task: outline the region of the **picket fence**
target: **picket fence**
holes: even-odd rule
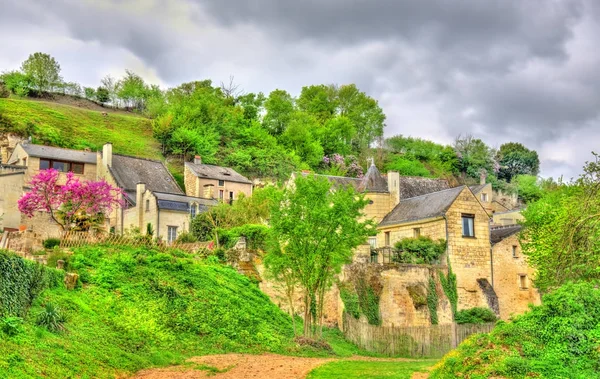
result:
[[[488,333],[494,328],[494,323],[478,324],[453,324],[407,327],[393,326],[375,326],[354,318],[350,315],[344,313],[343,332],[346,338],[358,346],[368,351],[390,356],[441,358],[468,337],[477,333]]]

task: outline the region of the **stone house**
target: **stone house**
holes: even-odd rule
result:
[[[182,232],[189,232],[191,219],[198,213],[206,211],[211,206],[216,205],[217,201],[191,196],[187,196],[180,188],[173,177],[163,163],[159,161],[116,154],[112,153],[112,144],[107,143],[97,155],[98,177],[104,179],[111,184],[120,188],[124,191],[124,199],[125,205],[114,211],[109,217],[108,223],[111,230],[121,234],[133,228],[138,228],[141,234],[146,234],[149,224],[155,236],[169,242],[174,241]]]
[[[522,227],[518,225],[507,226],[495,227],[491,229],[492,256],[493,266],[494,288],[499,300],[499,309],[500,317],[504,320],[508,320],[512,314],[518,314],[527,311],[530,304],[537,305],[541,304],[541,299],[539,291],[533,286],[532,279],[536,271],[528,265],[526,258],[522,253],[518,235]]]
[[[41,212],[31,218],[21,215],[17,207],[17,201],[27,190],[31,179],[42,170],[53,168],[60,172],[59,182],[66,182],[66,172],[72,172],[78,178],[82,180],[96,180],[96,153],[32,144],[28,142],[21,142],[16,145],[6,162],[0,169],[0,213],[3,219],[2,227],[8,230],[34,229],[39,233],[46,235],[56,235],[61,232],[61,228],[52,220],[48,214]]]
[[[200,156],[196,156],[193,162],[185,162],[184,171],[184,180],[187,196],[200,197],[207,199],[216,199],[220,201],[232,202],[242,194],[246,196],[251,196],[253,187],[252,182],[248,179],[231,168],[207,164],[203,164]]]
[[[492,219],[492,226],[505,226],[516,225],[524,219],[523,215],[521,213],[521,209],[512,210],[501,212],[494,212]]]
[[[447,245],[446,256],[442,257],[442,262],[448,262],[457,276],[458,308],[463,309],[475,307],[497,307],[497,299],[493,289],[493,285],[489,231],[489,216],[479,200],[467,186],[457,187],[404,199],[390,212],[383,219],[378,225],[377,246],[393,247],[395,243],[405,238],[425,236],[435,240],[444,239]],[[377,257],[378,262],[384,257]]]

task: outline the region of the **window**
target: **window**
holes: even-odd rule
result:
[[[218,182],[218,186],[223,187],[224,185],[224,180],[219,180]]]
[[[421,228],[413,228],[413,237],[415,238],[419,238],[421,235]]]
[[[84,164],[80,163],[61,161],[54,160],[48,159],[40,159],[40,163],[39,168],[40,170],[44,170],[52,168],[60,172],[68,172],[70,171],[76,174],[84,174]]]
[[[474,215],[467,214],[463,214],[462,217],[462,233],[463,237],[475,237],[474,234]]]
[[[520,289],[526,289],[528,288],[528,284],[527,275],[523,274],[522,274],[520,275],[519,276],[519,281]]]
[[[221,200],[221,202],[224,198],[224,190],[219,190],[219,200]]]
[[[190,208],[190,212],[191,218],[197,217],[196,216],[197,210],[197,206],[196,204],[192,204]]]
[[[167,238],[168,242],[174,242],[177,238],[177,226],[168,226],[168,234]]]
[[[149,212],[150,208],[150,200],[147,199],[145,203],[145,208],[146,212]]]
[[[385,232],[385,246],[390,246],[390,232]]]
[[[515,258],[517,258],[517,247],[518,246],[514,245],[512,247],[512,256]]]
[[[84,172],[84,164],[80,163],[72,163],[71,166],[71,171],[76,174],[83,174]]]
[[[23,166],[27,166],[27,157],[24,157],[22,160],[22,164]]]
[[[483,202],[487,202],[488,200],[488,194],[486,193],[482,193],[481,196],[481,201]]]
[[[52,161],[52,168],[55,169],[60,172],[68,172],[70,168],[70,164],[68,162],[56,161]]]
[[[371,248],[371,249],[375,249],[377,247],[376,238],[375,236],[371,236],[373,237],[369,237],[368,241]]]
[[[41,170],[45,170],[50,168],[50,160],[44,159],[40,159],[40,164],[39,169]]]

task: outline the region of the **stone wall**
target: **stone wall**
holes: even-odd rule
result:
[[[391,210],[390,206],[391,204],[391,197],[390,193],[365,193],[365,199],[369,200],[369,204],[365,205],[364,212],[367,219],[372,219],[378,224]]]
[[[405,238],[413,238],[415,235],[415,229],[420,229],[420,235],[428,237],[435,241],[441,239],[446,239],[446,227],[445,220],[439,217],[425,220],[421,220],[411,223],[407,223],[400,225],[379,228],[377,236],[377,247],[382,247],[386,246],[385,241],[385,233],[389,231],[390,239],[390,246],[394,246],[395,243]]]
[[[477,280],[485,279],[491,284],[491,252],[489,224],[489,217],[479,202],[467,187],[459,195],[446,213],[448,229],[448,258],[454,272],[457,276],[457,283],[459,299],[458,304],[458,310],[475,307],[487,307],[488,303]],[[474,237],[462,237],[462,214],[469,214],[474,215]]]
[[[23,188],[24,170],[18,171],[2,170],[0,173],[0,230],[7,229],[18,230],[21,223],[21,215],[18,207],[17,202],[23,194]]]
[[[25,141],[25,138],[10,133],[5,134],[0,134],[0,163],[7,163],[10,156],[18,143]]]
[[[505,226],[510,225],[515,225],[524,220],[524,218],[520,210],[512,210],[514,211],[498,212],[493,215],[493,225],[503,225]]]
[[[523,255],[517,235],[517,233],[504,239],[493,246],[494,288],[499,299],[500,315],[502,319],[506,320],[513,314],[519,314],[527,311],[529,304],[539,305],[541,301],[539,292],[533,285],[532,280],[536,271],[527,264],[526,256]],[[524,283],[522,283],[521,276],[525,276]],[[513,255],[513,247],[515,247],[515,255]],[[526,284],[526,288],[522,288],[522,284]]]
[[[49,213],[45,212],[36,212],[32,217],[28,217],[24,215],[21,215],[21,222],[20,229],[26,230],[33,231],[38,235],[44,238],[54,238],[61,235],[63,232],[62,228],[52,219]]]

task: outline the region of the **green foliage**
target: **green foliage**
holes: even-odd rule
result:
[[[542,306],[533,307],[529,312],[517,317],[510,323],[499,322],[489,335],[474,335],[462,343],[455,351],[451,352],[439,363],[431,374],[432,379],[461,377],[482,378],[494,377],[517,378],[533,377],[552,378],[595,378],[600,376],[599,354],[600,336],[600,321],[597,316],[600,312],[600,290],[596,283],[566,284],[543,297]]]
[[[523,211],[524,221],[524,229],[520,236],[522,249],[529,262],[537,271],[535,285],[542,291],[548,291],[569,281],[590,280],[600,279],[600,272],[597,265],[592,263],[600,260],[600,217],[600,164],[591,161],[584,168],[584,174],[575,182],[569,185],[560,185],[545,192],[540,200],[531,204]]]
[[[359,300],[358,295],[352,286],[345,284],[340,283],[338,286],[340,293],[341,300],[343,301],[344,307],[345,312],[350,315],[356,319],[360,317],[361,312],[360,311]]]
[[[109,101],[110,99],[110,95],[109,91],[105,88],[101,86],[96,89],[95,95],[97,101],[101,103],[105,103]]]
[[[420,236],[416,238],[405,238],[399,241],[395,244],[395,248],[400,251],[399,260],[401,263],[430,264],[439,263],[439,258],[446,250],[446,241],[442,239],[436,242],[430,238],[425,236]]]
[[[509,142],[501,145],[499,150],[498,150],[496,159],[500,166],[500,169],[498,173],[498,178],[511,182],[512,178],[518,175],[529,175],[536,176],[539,172],[539,158],[537,152],[533,150],[530,150],[520,143]]]
[[[340,290],[340,296],[344,304],[345,312],[358,319],[362,313],[371,325],[381,325],[381,318],[379,305],[380,295],[380,288],[375,289],[364,272],[360,271],[355,273],[349,282],[341,283],[337,283]]]
[[[435,281],[433,277],[430,277],[428,282],[427,299],[427,304],[429,311],[430,317],[430,321],[432,325],[438,325],[438,313],[437,315],[438,298]]]
[[[431,177],[448,177],[458,173],[459,161],[456,153],[452,147],[438,144],[418,138],[407,137],[399,135],[386,139],[385,145],[391,154],[385,166],[385,170],[394,170],[399,171],[401,175]]]
[[[459,166],[460,172],[464,173],[472,178],[479,179],[482,171],[486,172],[490,175],[496,172],[496,165],[494,159],[495,153],[493,149],[488,146],[481,140],[468,135],[464,137],[457,137],[454,144],[454,148],[459,159]]]
[[[516,186],[518,195],[521,200],[527,204],[539,200],[543,194],[543,190],[537,177],[532,175],[518,175],[513,177],[513,182]]]
[[[497,318],[493,311],[488,308],[478,307],[462,310],[457,312],[454,317],[456,323],[461,324],[474,324],[494,322],[497,321]]]
[[[32,87],[38,91],[42,92],[51,91],[59,84],[63,81],[60,75],[60,66],[56,60],[48,54],[37,52],[30,55],[27,60],[22,63],[21,70],[25,75],[29,77]]]
[[[329,379],[348,378],[381,379],[408,379],[412,378],[414,373],[419,372],[427,373],[427,368],[435,362],[426,360],[418,361],[383,361],[379,360],[365,361],[339,360],[333,362],[327,363],[312,370],[307,377],[307,379]]]
[[[32,303],[41,292],[46,289],[56,287],[61,285],[63,278],[63,273],[24,259],[10,253],[0,250],[0,289],[0,317],[15,316],[23,317]]]
[[[391,162],[386,165],[386,170],[398,171],[400,175],[405,176],[416,176],[427,177],[431,176],[430,171],[419,161],[414,159],[410,159],[400,155],[393,157]]]
[[[268,226],[260,224],[244,224],[244,225],[232,228],[221,232],[220,235],[220,244],[226,248],[231,248],[236,244],[240,237],[245,237],[246,239],[247,248],[251,250],[259,250],[263,251],[266,250],[268,241],[270,237],[270,229]]]
[[[272,246],[265,259],[266,267],[275,278],[289,274],[294,277],[295,281],[304,292],[305,314],[304,334],[309,337],[312,333],[311,329],[315,322],[319,322],[325,289],[329,287],[343,265],[351,260],[353,249],[364,242],[373,232],[373,221],[358,221],[367,202],[362,195],[357,194],[352,188],[331,190],[331,184],[326,178],[311,176],[298,176],[293,185],[284,190],[271,210]],[[311,320],[309,312],[313,303],[313,296],[317,302],[315,307],[319,314],[316,320]]]
[[[371,286],[368,285],[366,281],[359,281],[356,291],[357,290],[360,312],[365,315],[367,319],[369,324],[374,325],[381,325],[381,318],[379,304],[380,297]]]
[[[22,96],[23,97],[28,95],[30,91],[31,83],[31,77],[19,71],[9,71],[3,72],[0,76],[0,82],[4,83],[4,86],[12,93],[18,96]]]
[[[176,242],[181,243],[193,243],[198,241],[196,237],[191,233],[185,232],[181,233],[177,236]]]
[[[439,271],[438,273],[443,290],[451,305],[452,313],[454,317],[457,312],[458,298],[457,283],[457,279],[456,274],[452,270],[450,263],[448,261],[448,275],[446,276],[443,272]]]
[[[42,241],[42,246],[46,249],[51,249],[55,247],[60,245],[60,238],[49,238]]]
[[[22,328],[23,321],[22,317],[9,316],[0,318],[0,331],[7,335],[7,336],[12,337],[17,335],[23,332],[23,326]]]
[[[159,144],[153,138],[149,120],[145,118],[117,113],[110,113],[107,118],[99,112],[54,103],[24,100],[6,99],[0,99],[0,115],[10,123],[11,130],[19,131],[23,135],[31,135],[35,143],[46,144],[64,148],[79,149],[89,148],[93,151],[101,150],[103,144],[107,141],[112,141],[114,153],[157,159],[161,157]]]
[[[43,327],[52,332],[60,332],[64,330],[64,323],[67,321],[63,313],[59,307],[52,303],[47,303],[42,310],[37,316],[36,324]]]

